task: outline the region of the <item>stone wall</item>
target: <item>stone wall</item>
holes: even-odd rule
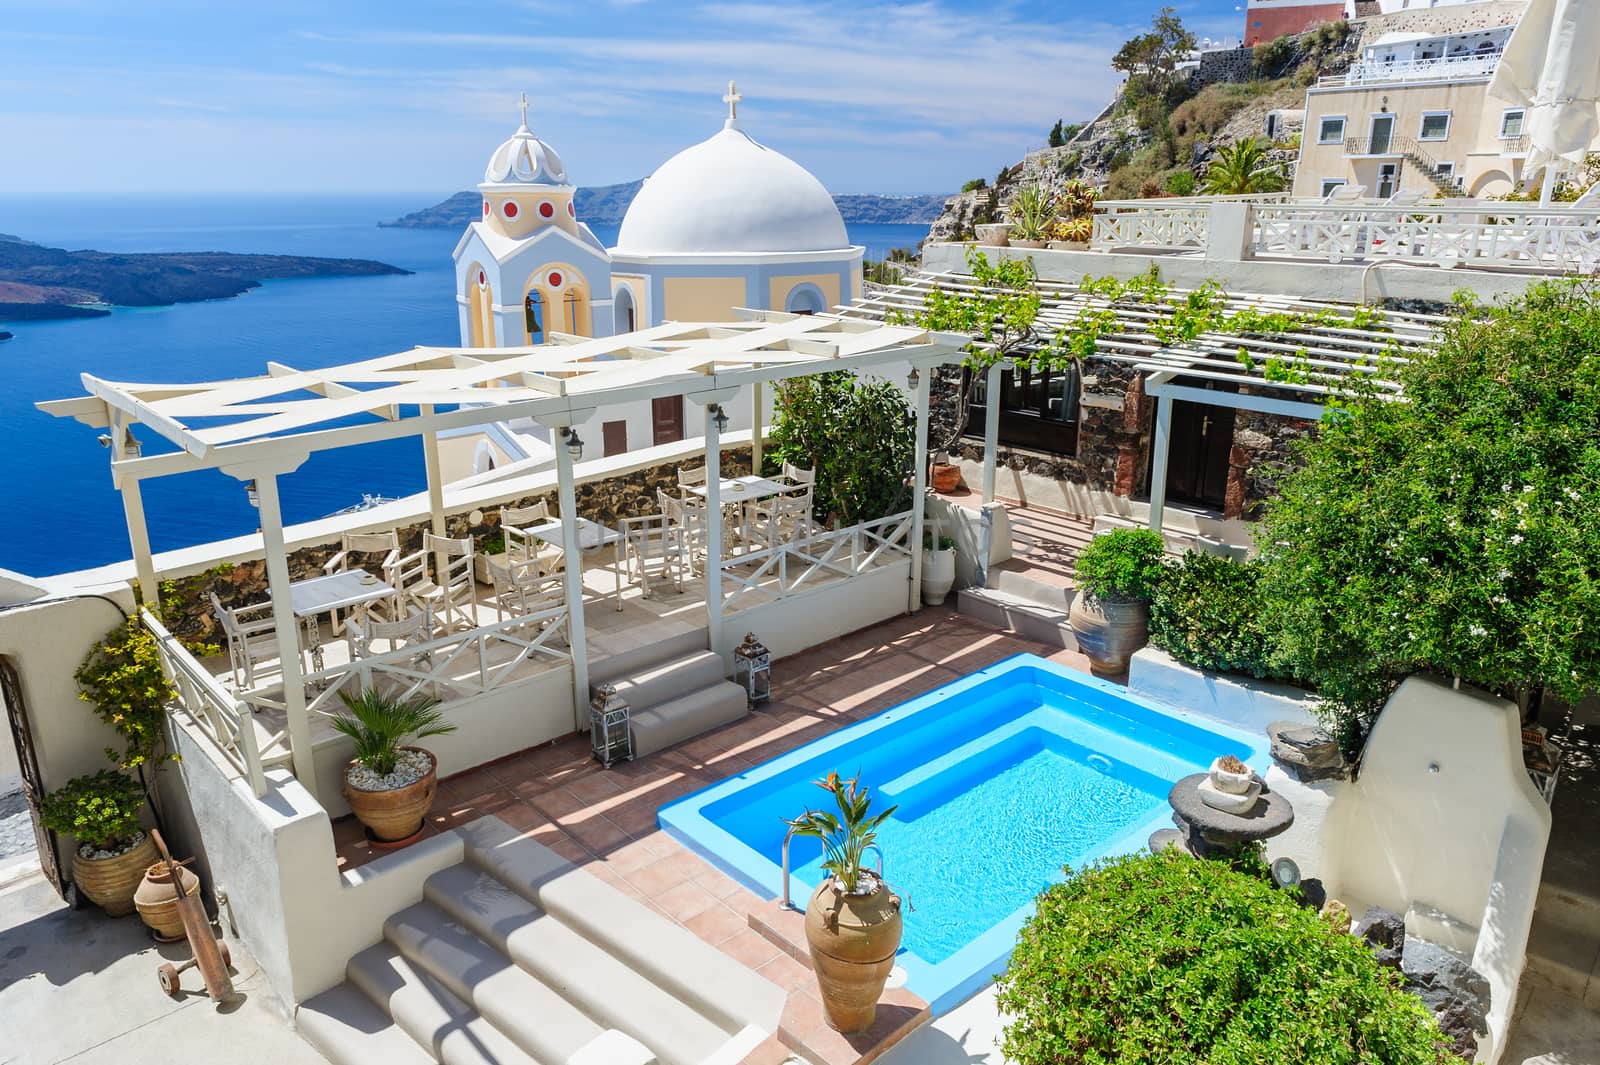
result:
[[[1293,446],[1295,442],[1314,433],[1317,423],[1302,419],[1241,409],[1235,412],[1232,450],[1230,454],[1224,517],[1231,519],[1258,520],[1264,502],[1276,495],[1284,475],[1294,468]],[[1244,388],[1242,392],[1271,395],[1272,390]]]
[[[1256,76],[1253,47],[1241,47],[1201,52],[1199,64],[1191,79],[1196,90],[1215,83],[1242,83],[1254,80]]]
[[[172,633],[191,645],[215,645],[223,641],[223,634],[214,617],[208,593],[213,592],[224,606],[234,608],[264,601],[268,596],[264,559],[254,558],[220,566],[206,573],[162,583],[162,613]],[[613,477],[576,484],[575,491],[578,513],[606,525],[615,525],[622,519],[659,512],[656,490],[678,494],[677,470],[692,463],[676,460]],[[472,525],[467,514],[447,515],[446,534],[455,538],[473,537],[478,548],[498,535],[500,510],[484,508],[482,523]],[[300,580],[321,575],[323,565],[339,551],[339,543],[303,547],[290,553],[288,561],[291,579]],[[723,476],[740,476],[751,472],[751,453],[748,445],[724,450],[721,459]],[[420,550],[427,521],[399,529],[402,555]],[[503,507],[522,507],[545,499],[554,515],[559,512],[554,486],[546,492],[503,502]]]
[[[1458,4],[1431,8],[1419,8],[1359,19],[1353,25],[1361,27],[1363,40],[1370,42],[1389,32],[1417,33],[1431,36],[1453,34],[1515,25],[1527,8],[1526,0],[1493,0],[1483,3]]]

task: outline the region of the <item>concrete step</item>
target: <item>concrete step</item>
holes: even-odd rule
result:
[[[652,665],[611,681],[621,696],[634,708],[648,708],[667,702],[682,695],[725,680],[724,664],[720,655],[707,650],[700,650]]]
[[[958,612],[999,628],[1012,631],[1046,645],[1076,650],[1077,644],[1070,628],[1068,606],[1052,607],[1010,592],[992,588],[971,588],[961,590],[958,595]]]
[[[382,943],[356,954],[347,967],[347,980],[377,1004],[399,1027],[443,1065],[559,1065],[565,1058],[534,1058],[427,971],[414,965],[392,943]]]
[[[693,628],[604,657],[593,663],[589,673],[591,687],[610,681],[615,681],[668,661],[708,650],[707,629]]]
[[[518,891],[526,900],[595,942],[604,944],[610,953],[726,1030],[774,1031],[787,998],[782,990],[680,926],[659,919],[647,907],[580,869],[575,869],[541,845],[493,822],[481,821],[464,829],[468,861]]]
[[[991,590],[1004,592],[1041,605],[1064,612],[1068,611],[1077,593],[1074,587],[1051,583],[1011,569],[997,568],[990,571],[988,585]]]
[[[578,932],[544,912],[520,894],[497,881],[498,887],[483,886],[455,892],[444,886],[429,898],[454,920],[555,991],[602,1026],[618,1029],[651,1049],[664,1065],[698,1065],[712,1059],[733,1036]],[[626,936],[626,929],[617,929],[615,935]]]
[[[678,695],[667,701],[645,705],[643,709],[633,709],[630,714],[636,756],[644,756],[699,735],[714,728],[740,720],[749,713],[748,695],[742,687],[726,680],[718,680],[713,684]]]
[[[392,1021],[388,1014],[352,984],[346,982],[302,1003],[294,1014],[298,1033],[333,1065],[437,1065],[437,1061]]]
[[[528,1054],[541,1061],[562,1063],[605,1031],[578,1008],[460,924],[430,901],[403,910],[386,921],[385,934],[388,942],[500,1030]],[[462,865],[443,872],[466,874],[430,881],[429,893],[435,897],[438,891],[508,891],[504,886],[482,883],[483,875]]]

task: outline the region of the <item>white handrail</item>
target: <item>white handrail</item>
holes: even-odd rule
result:
[[[254,795],[259,798],[266,794],[265,769],[290,765],[289,741],[284,731],[270,737],[265,744],[259,744],[255,731],[253,710],[249,703],[225,689],[165,627],[149,610],[141,610],[141,619],[156,641],[158,656],[166,676],[178,693],[172,708],[180,710],[212,745],[225,762],[247,779]]]
[[[733,590],[724,593],[724,609],[730,609],[747,596],[764,596],[776,600],[811,591],[817,584],[831,576],[848,579],[879,567],[885,556],[909,557],[912,511],[904,511],[841,529],[825,531],[796,541],[722,560],[723,584]]]

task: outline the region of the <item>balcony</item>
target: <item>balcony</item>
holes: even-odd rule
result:
[[[1363,87],[1387,84],[1486,79],[1492,77],[1500,59],[1500,52],[1485,55],[1455,56],[1440,58],[1371,63],[1363,62],[1355,63],[1345,74],[1325,76],[1318,79],[1317,88],[1332,88]]]

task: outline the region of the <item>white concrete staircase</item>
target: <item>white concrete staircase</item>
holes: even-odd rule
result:
[[[962,589],[958,594],[958,612],[1044,644],[1074,650],[1078,647],[1069,626],[1069,610],[1077,590],[1040,580],[1012,569],[997,567],[990,570],[987,587]]]
[[[335,1065],[736,1065],[778,1027],[786,992],[683,929],[490,816],[457,830],[465,839],[465,860],[428,878],[422,899],[386,920],[383,940],[350,958],[345,983],[300,1005],[296,1018],[299,1032]]]
[[[628,702],[636,756],[644,756],[746,716],[750,710],[745,690],[727,679],[722,656],[705,649],[703,643],[696,649],[672,645],[654,656],[637,653],[610,659],[598,677],[591,677],[591,695],[603,681],[615,685],[618,695]]]

